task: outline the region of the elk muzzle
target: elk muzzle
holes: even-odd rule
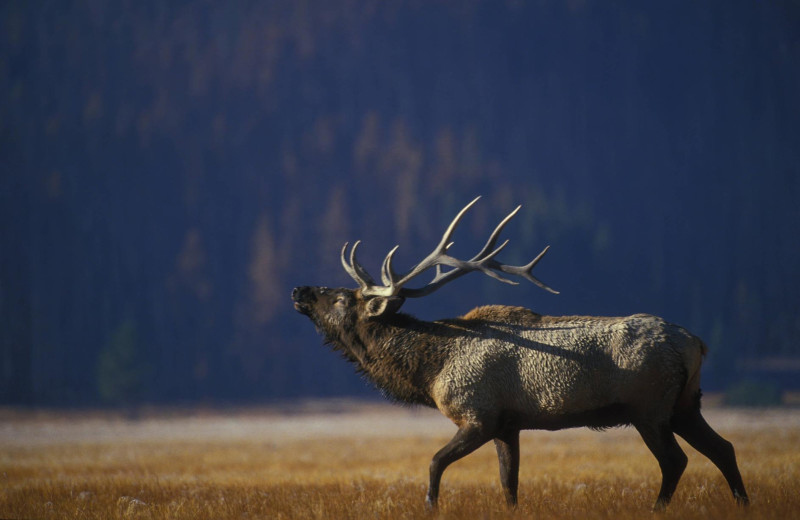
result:
[[[303,286],[294,288],[292,292],[292,298],[294,302],[294,308],[299,312],[309,316],[313,305],[318,300],[313,287]]]

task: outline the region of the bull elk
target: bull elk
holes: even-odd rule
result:
[[[654,509],[665,509],[688,462],[675,437],[676,432],[720,469],[738,503],[749,503],[731,443],[716,433],[701,416],[700,366],[707,349],[701,340],[684,329],[655,316],[640,314],[627,317],[543,316],[524,308],[495,305],[478,307],[459,318],[425,322],[398,311],[406,298],[423,297],[465,274],[476,270],[505,283],[516,284],[506,276],[519,276],[552,293],[557,293],[530,273],[549,248],[524,266],[508,266],[495,259],[509,241],[497,245],[500,233],[519,207],[500,222],[481,251],[468,261],[448,255],[454,230],[477,198],[458,213],[433,251],[406,274],[397,274],[393,268],[394,248],[384,257],[380,286],[356,260],[357,241],[346,258],[348,243],[341,251],[343,269],[359,284],[358,288],[295,287],[292,296],[296,310],[309,317],[328,342],[394,401],[435,407],[459,427],[454,437],[432,457],[426,501],[429,506],[436,507],[441,476],[448,466],[493,439],[496,448],[504,497],[509,505],[517,504],[520,430],[526,429],[556,430],[582,426],[597,429],[633,424],[659,463],[663,479]],[[434,267],[433,280],[419,288],[405,287],[410,281]]]

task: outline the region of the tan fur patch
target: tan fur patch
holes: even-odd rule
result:
[[[474,309],[452,324],[463,326],[463,338],[453,343],[451,355],[432,387],[432,396],[442,413],[457,423],[493,415],[502,410],[543,417],[580,413],[623,402],[644,417],[660,420],[659,415],[667,415],[687,382],[687,377],[698,373],[701,350],[696,339],[683,329],[654,316],[638,315],[626,317],[542,316],[521,307],[486,306]]]

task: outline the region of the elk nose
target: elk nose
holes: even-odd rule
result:
[[[312,292],[312,288],[307,286],[300,287],[295,287],[292,292],[292,299],[297,302],[307,299],[311,296]]]

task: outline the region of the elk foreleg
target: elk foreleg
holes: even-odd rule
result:
[[[519,430],[507,432],[494,438],[496,448],[499,462],[500,478],[507,504],[512,507],[517,505],[519,463],[520,459]]]
[[[441,477],[445,469],[451,464],[476,450],[491,439],[492,435],[486,432],[484,428],[479,425],[471,424],[462,425],[453,438],[441,449],[434,456],[430,465],[430,481],[426,499],[427,506],[434,509],[437,504]]]

